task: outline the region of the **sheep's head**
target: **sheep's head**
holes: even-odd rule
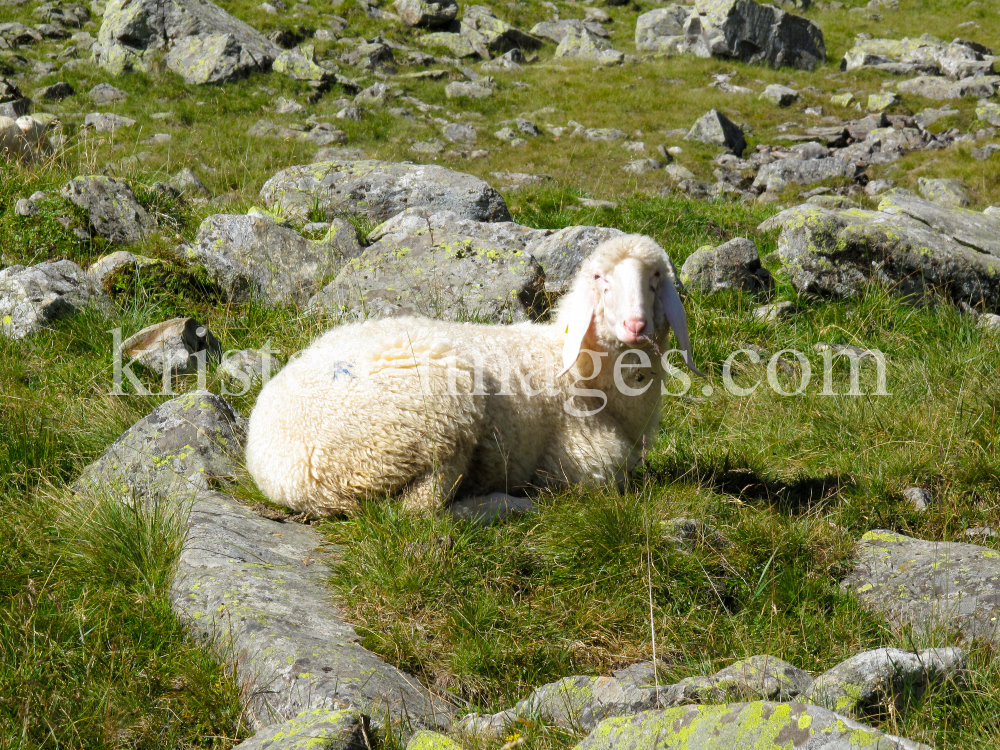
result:
[[[656,351],[665,346],[670,330],[673,330],[687,366],[697,374],[702,375],[694,365],[685,311],[671,278],[669,260],[664,250],[649,238],[641,235],[628,235],[610,240],[599,246],[583,264],[569,293],[559,306],[558,323],[567,327],[563,352],[563,374],[573,366],[585,344],[605,348],[638,347],[649,343]]]

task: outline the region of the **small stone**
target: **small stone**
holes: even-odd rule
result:
[[[469,98],[478,99],[493,97],[493,89],[486,86],[475,83],[462,81],[455,81],[445,86],[445,94],[447,98]]]
[[[964,530],[964,536],[971,538],[979,539],[994,538],[998,536],[998,534],[991,527],[987,526],[985,527],[975,527]],[[1000,316],[995,316],[999,318]]]
[[[849,107],[857,103],[853,93],[845,93],[832,96],[830,100],[832,104],[842,107]]]
[[[641,141],[627,141],[623,144],[623,148],[628,151],[636,152],[640,152],[645,151],[645,143]],[[664,151],[665,154],[665,148]]]
[[[68,83],[60,82],[42,88],[35,91],[33,95],[36,99],[46,101],[60,101],[76,94],[75,90]]]
[[[683,166],[678,164],[668,164],[665,168],[666,172],[671,179],[676,182],[680,182],[686,180],[694,180],[695,176],[690,170]]]
[[[510,143],[519,138],[516,132],[511,127],[506,127],[494,133],[494,137],[501,141]]]
[[[762,321],[771,322],[786,318],[791,316],[797,312],[796,306],[790,301],[783,301],[766,305],[756,308],[753,313],[754,318]]]
[[[768,86],[760,96],[760,98],[780,107],[787,107],[799,100],[799,92],[784,85],[774,84]]]
[[[513,515],[536,512],[536,505],[528,498],[517,498],[498,492],[487,496],[464,499],[452,503],[449,510],[455,518],[469,521],[475,525],[486,526]]]
[[[522,118],[515,118],[514,125],[519,132],[530,137],[536,137],[541,135],[541,132],[534,123],[529,120]]]
[[[977,327],[988,330],[1000,332],[1000,315],[989,313],[985,313],[980,316],[977,325]]]
[[[867,108],[869,112],[881,112],[900,104],[901,100],[899,96],[892,92],[884,92],[876,94],[871,94],[868,98]]]
[[[134,126],[137,122],[130,118],[109,113],[92,113],[86,115],[84,119],[84,128],[90,129],[91,128],[97,132],[113,132],[120,129]]]
[[[348,119],[356,121],[362,120],[366,110],[362,108],[352,106],[350,107],[346,107],[337,112],[335,116],[338,119]]]
[[[207,198],[211,198],[212,194],[197,175],[189,168],[181,168],[171,179],[169,184],[180,193],[199,194]]]
[[[590,128],[585,130],[584,136],[589,140],[604,141],[612,141],[624,139],[628,136],[624,131],[612,128]]]
[[[217,371],[231,380],[241,382],[246,389],[255,383],[267,383],[270,377],[280,369],[281,365],[271,352],[266,350],[244,349],[225,353]]]
[[[305,108],[299,103],[296,101],[280,97],[275,101],[275,112],[278,114],[295,114],[305,112]]]
[[[865,187],[865,193],[870,197],[876,197],[886,192],[895,186],[895,182],[890,179],[877,179],[869,182]]]
[[[633,174],[638,175],[661,169],[665,166],[660,162],[654,159],[647,158],[635,160],[622,167],[623,171]]]
[[[94,104],[99,105],[111,104],[123,102],[127,99],[127,93],[107,83],[102,83],[95,86],[89,91],[88,96]]]
[[[942,178],[935,179],[919,178],[918,187],[921,194],[929,200],[944,206],[963,207],[970,205],[971,201],[962,182],[956,179]]]
[[[756,246],[751,240],[744,238],[736,238],[715,248],[707,247],[698,249],[686,259],[680,271],[680,279],[684,285],[709,293],[725,290],[739,290],[753,293],[770,290],[775,285],[769,271],[761,266],[759,254]]]
[[[746,146],[746,142],[743,129],[734,123],[721,113],[713,109],[708,112],[694,124],[684,139],[723,146],[738,156],[742,156]]]
[[[435,139],[429,141],[418,141],[411,144],[410,149],[413,152],[433,155],[439,154],[445,150],[445,144],[439,140]]]
[[[477,132],[475,128],[469,125],[456,123],[450,123],[443,128],[442,132],[445,139],[450,142],[457,143],[471,143],[475,142],[477,136]]]
[[[39,210],[35,203],[28,199],[23,198],[18,200],[15,205],[15,215],[22,217],[28,217],[35,216]]]
[[[913,486],[904,491],[903,495],[903,499],[910,503],[916,511],[921,511],[926,510],[933,502],[933,498],[930,492],[921,487]]]

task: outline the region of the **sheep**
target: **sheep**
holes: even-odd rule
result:
[[[8,117],[0,117],[0,156],[16,159],[24,163],[32,163],[42,155],[50,153],[53,150],[46,134],[58,121],[54,119],[48,122],[43,122],[31,116],[24,116],[14,120]]]
[[[672,268],[666,252],[648,237],[626,234],[603,243],[587,259],[554,312],[554,322],[500,326],[445,322],[417,317],[374,320],[338,327],[322,335],[264,386],[250,416],[246,448],[246,466],[259,487],[273,502],[318,516],[352,514],[360,501],[387,496],[400,497],[404,508],[426,510],[441,508],[450,501],[516,492],[522,494],[533,487],[622,482],[658,429],[664,364],[681,375],[659,356],[673,329],[686,367],[700,375],[693,361],[685,311],[670,276]]]

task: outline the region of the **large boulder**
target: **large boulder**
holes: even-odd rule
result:
[[[429,2],[425,0],[396,0],[394,6],[404,24],[409,27],[434,28],[447,26],[457,17],[458,7],[456,0],[439,0],[435,2]]]
[[[252,729],[278,724],[278,731],[262,736],[270,741],[250,748],[343,748],[330,735],[319,741],[308,730],[335,723],[350,737],[357,722],[351,714],[302,716],[302,711],[354,709],[385,726],[449,728],[454,708],[422,687],[417,679],[387,664],[361,646],[361,638],[330,601],[328,562],[333,562],[326,538],[308,526],[269,520],[227,497],[202,492],[191,512],[190,527],[171,592],[172,607],[194,631],[219,647],[225,659],[239,654],[235,667],[240,682],[247,687],[247,716]],[[297,741],[277,744],[285,732],[298,734]]]
[[[569,31],[581,32],[585,30],[607,39],[610,35],[606,28],[596,21],[590,21],[574,19],[564,19],[557,21],[549,21],[541,22],[532,27],[531,34],[535,36],[550,39],[559,45]]]
[[[943,100],[960,99],[968,97],[989,98],[995,94],[1000,83],[1000,76],[976,76],[954,81],[947,78],[936,76],[920,76],[903,81],[896,86],[900,93],[909,94],[935,100]]]
[[[624,54],[613,48],[605,39],[586,28],[569,27],[558,45],[554,54],[554,58],[576,58],[596,62],[601,65],[622,63]]]
[[[481,56],[486,57],[490,53],[502,54],[512,49],[534,49],[541,46],[540,40],[515,28],[510,24],[496,17],[491,9],[477,5],[472,5],[465,8],[460,26],[460,35],[469,41]]]
[[[261,191],[261,198],[268,207],[279,204],[288,215],[304,221],[315,208],[332,217],[339,214],[363,214],[382,222],[408,208],[426,209],[429,213],[446,210],[455,212],[459,217],[479,221],[509,221],[511,217],[504,201],[499,193],[479,178],[435,165],[424,165],[363,160],[321,162],[287,168],[267,181]]]
[[[811,184],[834,178],[843,177],[854,178],[858,169],[852,160],[834,156],[830,157],[814,159],[797,157],[790,157],[774,161],[761,167],[754,180],[753,187],[761,191],[780,192],[789,184]]]
[[[321,310],[330,316],[354,319],[420,315],[442,319],[500,323],[525,321],[538,316],[544,309],[543,289],[544,277],[541,267],[531,256],[475,237],[430,229],[421,229],[414,232],[389,234],[365,250],[362,256],[348,262],[336,279],[309,302],[308,310]]]
[[[70,260],[46,261],[31,267],[13,265],[0,271],[0,334],[13,339],[20,339],[44,326],[47,322],[70,316],[90,304],[105,310],[109,308],[109,301],[97,282],[81,268]]]
[[[194,391],[165,402],[130,428],[111,445],[100,458],[86,468],[73,487],[75,492],[87,494],[105,494],[127,500],[133,498],[193,498],[197,491],[209,489],[212,483],[235,480],[242,462],[242,444],[245,437],[246,420],[223,399],[206,391]]]
[[[782,212],[763,223],[759,229],[782,228],[777,249],[796,289],[803,293],[837,297],[856,297],[871,280],[878,280],[899,294],[910,295],[939,291],[960,304],[993,311],[1000,310],[1000,217],[939,205],[896,189],[885,194],[876,212],[854,208],[839,210],[805,204]]]
[[[657,707],[657,688],[642,688],[629,683],[621,683],[613,677],[601,677],[573,676],[539,687],[526,699],[518,703],[515,712],[522,715],[539,716],[549,722],[566,729],[590,731],[603,719],[613,716],[622,716]]]
[[[130,244],[138,242],[155,229],[155,221],[138,202],[130,187],[126,182],[101,175],[77,176],[61,188],[61,195],[75,205],[86,210],[92,230],[114,244]]]
[[[166,67],[184,78],[187,83],[223,83],[244,77],[252,71],[269,70],[274,59],[280,50],[255,29],[208,0],[110,0],[106,7],[98,38],[101,48],[98,63],[115,76],[127,70],[152,71],[154,59],[165,52]]]
[[[639,16],[636,23],[635,40],[636,48],[641,51],[658,52],[670,52],[679,50],[683,46],[684,38],[684,26],[690,12],[690,7],[674,4],[652,10]]]
[[[698,289],[706,293],[728,290],[755,292],[767,291],[773,288],[774,281],[767,269],[761,266],[760,258],[756,245],[746,238],[736,238],[715,248],[709,247],[699,248],[686,259],[681,269],[680,278],[685,287]]]
[[[775,67],[788,66],[810,71],[826,60],[826,50],[822,32],[817,24],[807,19],[790,14],[771,5],[763,5],[751,0],[696,0],[694,10],[684,25],[684,50],[702,57],[716,57],[736,59],[749,63],[762,63]]]
[[[785,750],[930,750],[929,746],[885,734],[821,707],[796,703],[753,702],[722,705],[696,705],[657,711],[647,711],[629,717],[605,719],[574,750],[717,750],[754,750],[765,747],[779,747]]]
[[[966,543],[924,541],[890,531],[876,530],[863,535],[857,546],[857,561],[854,569],[841,584],[844,589],[854,593],[867,607],[884,615],[895,628],[912,628],[921,633],[935,634],[946,631],[959,631],[968,642],[978,638],[1000,646],[1000,551]]]
[[[987,58],[993,52],[978,44],[960,39],[948,44],[927,34],[919,38],[904,38],[900,40],[879,38],[871,39],[858,39],[841,61],[841,70],[850,71],[865,68],[871,68],[898,75],[917,73],[933,75],[946,75],[954,79],[993,74],[993,61]]]
[[[746,140],[742,128],[727,117],[713,108],[696,121],[684,139],[725,147],[737,156],[741,156],[746,148]]]
[[[361,255],[361,248],[354,226],[341,219],[334,219],[325,237],[318,241],[308,240],[293,229],[279,224],[269,217],[261,215],[219,215],[208,216],[201,224],[194,244],[185,251],[189,259],[204,265],[210,278],[234,301],[247,301],[252,298],[269,305],[302,305],[318,291],[322,282],[337,274],[346,260]]]

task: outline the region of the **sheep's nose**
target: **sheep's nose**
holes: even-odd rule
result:
[[[643,317],[634,316],[624,319],[623,324],[624,328],[635,337],[641,336],[646,326],[646,321]]]

